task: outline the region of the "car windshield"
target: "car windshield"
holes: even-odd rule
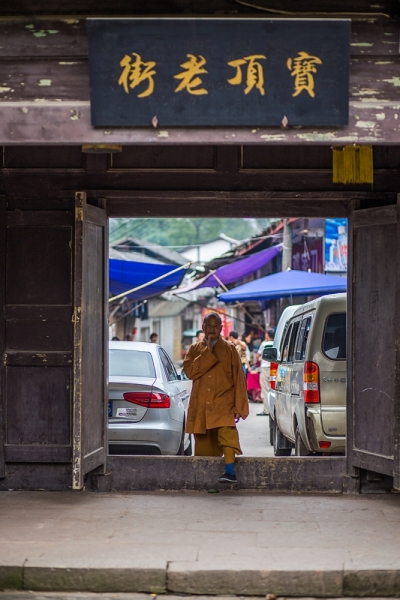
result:
[[[324,353],[328,358],[336,360],[342,360],[346,359],[346,313],[338,313],[336,314],[331,314],[326,321],[322,349]]]
[[[151,378],[156,378],[155,369],[151,353],[142,351],[134,350],[111,349],[109,352],[109,375],[114,376],[142,377]]]

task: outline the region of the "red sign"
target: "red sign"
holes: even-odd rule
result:
[[[313,272],[320,273],[324,273],[323,252],[323,238],[306,238],[301,243],[293,244],[292,251],[292,266],[293,270],[308,271],[309,269]]]
[[[222,323],[222,329],[221,334],[224,338],[228,337],[229,333],[234,329],[233,325],[233,321],[231,317],[227,312],[227,308],[219,308],[219,306],[217,310],[209,308],[202,308],[202,318],[203,322],[207,314],[215,312],[221,317]]]

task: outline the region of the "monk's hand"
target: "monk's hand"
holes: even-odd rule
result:
[[[234,416],[235,423],[238,423],[240,419],[241,418],[239,413],[235,413]]]

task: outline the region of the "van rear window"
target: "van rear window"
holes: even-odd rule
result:
[[[346,313],[336,313],[328,316],[326,320],[325,325],[322,348],[323,353],[330,359],[337,360],[346,360]]]

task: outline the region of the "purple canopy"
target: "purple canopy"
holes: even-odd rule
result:
[[[282,250],[282,243],[251,255],[242,259],[218,268],[215,272],[216,277],[211,273],[187,286],[179,289],[180,293],[206,287],[220,287],[220,281],[225,285],[239,281],[249,275],[256,271],[273,259]]]

